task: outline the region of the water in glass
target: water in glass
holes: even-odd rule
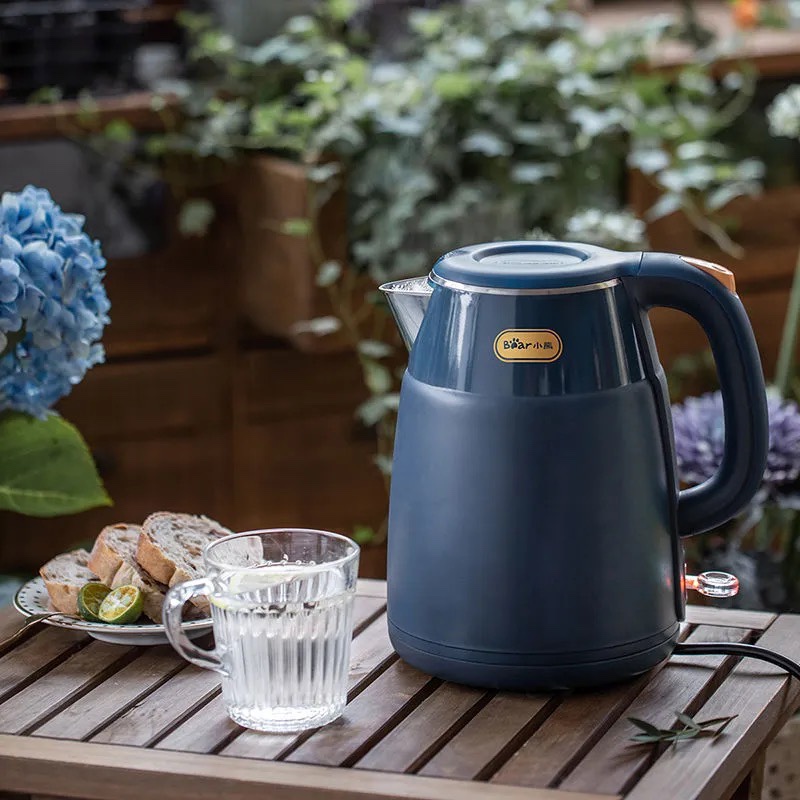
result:
[[[224,700],[231,718],[243,726],[260,730],[291,730],[325,724],[339,716],[345,706],[352,620],[353,594],[346,591],[342,576],[336,572],[323,572],[307,577],[300,566],[278,561],[247,573],[233,574],[230,579],[238,591],[235,595],[212,596],[212,611],[217,648],[225,670],[222,686]]]
[[[340,716],[346,701],[353,606],[358,568],[359,548],[354,542],[338,534],[304,529],[274,529],[229,536],[212,543],[203,551],[207,576],[171,587],[164,604],[165,631],[174,647],[191,662],[221,673],[223,698],[230,718],[245,727],[272,732],[298,731],[323,725]],[[181,627],[183,605],[203,594],[210,600],[216,646],[214,650],[203,650],[188,640]]]

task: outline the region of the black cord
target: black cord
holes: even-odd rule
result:
[[[785,670],[794,677],[800,679],[800,664],[778,653],[756,645],[740,643],[677,643],[674,649],[674,653],[680,655],[728,655],[748,657],[768,662]]]

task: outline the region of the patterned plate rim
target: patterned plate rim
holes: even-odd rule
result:
[[[151,622],[145,623],[136,623],[125,625],[116,625],[108,623],[98,623],[67,617],[63,618],[53,617],[42,622],[58,627],[75,629],[89,632],[93,631],[118,634],[144,634],[165,633],[164,625]],[[13,605],[18,612],[27,617],[52,610],[49,603],[42,603],[42,597],[47,598],[47,592],[43,579],[39,576],[28,581],[17,590],[13,599]],[[194,630],[213,626],[211,618],[207,617],[202,619],[185,621],[182,625],[183,629]]]

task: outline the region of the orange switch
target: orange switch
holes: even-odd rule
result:
[[[725,286],[730,292],[736,292],[735,277],[732,271],[720,265],[700,259],[691,257],[681,256],[682,260],[700,269],[713,277]]]

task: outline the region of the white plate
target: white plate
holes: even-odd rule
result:
[[[43,620],[44,624],[84,631],[96,639],[113,644],[136,645],[154,645],[167,643],[166,633],[163,625],[150,622],[140,622],[124,625],[91,622],[65,615]],[[14,606],[20,613],[27,617],[53,611],[45,585],[41,577],[36,577],[20,587],[13,600]],[[209,618],[183,622],[183,631],[191,638],[196,638],[210,632],[212,628],[212,622]]]

